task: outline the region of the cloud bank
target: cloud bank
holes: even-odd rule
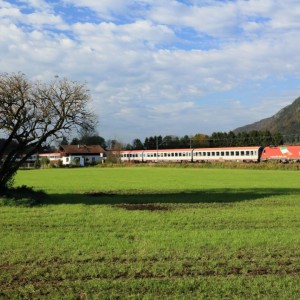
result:
[[[217,1],[193,0],[189,1],[161,0],[54,0],[6,1],[0,0],[0,72],[23,72],[33,79],[49,80],[57,75],[71,79],[86,82],[92,94],[94,111],[98,113],[100,124],[99,133],[106,138],[116,138],[129,143],[135,138],[143,138],[150,135],[210,133],[214,131],[227,131],[269,116],[299,96],[300,45],[297,41],[300,31],[300,2],[295,0],[255,0]]]

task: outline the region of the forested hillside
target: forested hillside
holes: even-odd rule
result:
[[[237,128],[234,131],[236,134],[242,132],[249,132],[254,130],[263,131],[267,130],[273,133],[279,133],[283,136],[285,144],[286,143],[300,142],[299,135],[300,137],[300,97],[298,97],[293,103],[285,107],[273,116],[245,126]]]

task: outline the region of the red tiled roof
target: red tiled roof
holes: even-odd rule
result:
[[[88,145],[90,146],[84,145],[61,145],[60,148],[62,152],[70,154],[98,154],[103,153],[106,151],[99,145]]]

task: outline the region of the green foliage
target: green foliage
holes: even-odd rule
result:
[[[190,136],[186,135],[182,137],[168,135],[164,137],[160,136],[154,136],[146,137],[142,148],[139,142],[137,147],[137,143],[138,139],[134,140],[132,145],[127,145],[127,149],[131,149],[135,150],[144,149],[150,150],[159,149],[168,149],[191,148],[221,147],[250,146],[257,146],[278,145],[283,144],[284,140],[282,135],[279,133],[272,133],[266,130],[262,131],[253,130],[248,132],[238,132],[236,135],[233,131],[227,132],[215,132],[210,136],[203,134],[195,134],[194,136]]]
[[[48,167],[50,163],[50,161],[48,157],[41,157],[39,160],[41,166],[44,167]]]
[[[215,132],[209,137],[211,147],[224,147],[247,146],[257,146],[278,145],[283,144],[283,136],[279,133],[272,133],[267,130],[262,131],[252,130],[253,131],[246,132],[246,131],[235,133],[231,131],[229,133],[223,132]]]
[[[76,158],[73,158],[72,162],[72,166],[76,166],[76,167],[80,166],[80,158],[78,157],[74,157]]]

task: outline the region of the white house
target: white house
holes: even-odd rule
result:
[[[101,146],[97,145],[89,145],[91,146],[83,145],[61,145],[60,148],[60,153],[63,165],[72,165],[77,164],[81,166],[92,165],[100,162],[104,162],[105,158],[105,151]]]

